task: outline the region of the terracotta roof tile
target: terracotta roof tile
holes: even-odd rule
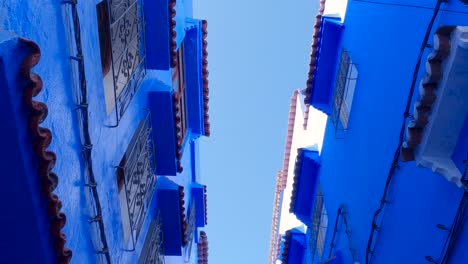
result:
[[[282,264],[286,264],[287,263],[288,253],[289,246],[292,235],[290,230],[289,230],[287,231],[286,231],[284,244],[282,252]]]
[[[298,184],[299,184],[299,177],[301,168],[302,160],[302,152],[303,150],[299,148],[297,151],[297,155],[295,164],[294,175],[294,179],[292,192],[290,204],[290,210],[289,208],[290,213],[293,213],[294,211],[296,200]]]
[[[321,22],[322,17],[324,13],[326,0],[320,0],[320,5],[318,13],[316,16],[314,27],[314,33],[312,37],[312,41],[311,48],[309,68],[308,77],[306,84],[304,103],[307,105],[309,105],[311,95],[314,89],[313,85],[314,81],[314,73],[316,65],[316,55],[319,41],[319,37]]]
[[[415,159],[414,151],[421,142],[424,128],[428,123],[432,105],[435,101],[436,97],[434,92],[437,88],[439,82],[442,78],[442,61],[447,58],[451,47],[450,38],[451,34],[455,28],[455,26],[441,26],[436,32],[434,37],[437,44],[433,51],[427,58],[426,74],[421,81],[420,97],[414,105],[414,109],[413,113],[414,119],[410,121],[407,127],[406,140],[402,145],[400,153],[403,161],[410,161]]]
[[[50,231],[54,239],[55,248],[57,252],[58,263],[63,264],[70,262],[72,255],[72,251],[65,247],[66,237],[62,230],[66,222],[66,215],[61,211],[62,203],[57,196],[53,193],[58,183],[58,177],[52,170],[55,164],[56,158],[55,153],[47,149],[51,142],[52,138],[52,134],[50,130],[39,126],[45,119],[48,113],[47,105],[42,102],[34,101],[33,97],[39,94],[43,87],[42,81],[39,75],[31,72],[31,68],[38,64],[41,54],[40,49],[36,43],[28,39],[21,38],[20,41],[26,44],[29,48],[30,52],[23,61],[21,67],[21,76],[28,81],[23,92],[24,102],[30,110],[28,124],[34,139],[32,143],[32,147],[39,160],[39,168],[38,173],[42,180],[41,187],[42,193],[47,200],[47,212],[50,217],[51,224]]]
[[[176,19],[175,21],[176,14],[176,10],[175,8],[176,4],[176,0],[170,0],[169,3],[169,11],[170,39],[170,64],[171,68],[176,67],[177,63],[177,43],[176,39],[177,33],[175,27],[176,29]]]
[[[173,95],[173,111],[175,124],[175,128],[176,146],[177,172],[181,173],[183,170],[183,168],[181,164],[183,141],[186,132],[184,130],[183,132],[182,119],[181,105],[181,101],[180,99],[182,95],[182,93],[178,92],[174,92]]]
[[[188,220],[186,219],[185,208],[185,193],[184,188],[183,186],[179,186],[179,194],[180,214],[180,218],[182,229],[182,243],[184,247],[188,243],[187,238]]]
[[[208,78],[209,74],[208,67],[208,62],[207,57],[208,59],[207,45],[208,47],[207,38],[207,33],[208,35],[207,28],[208,24],[206,20],[202,20],[202,33],[203,31],[202,38],[202,66],[203,84],[203,88],[204,110],[204,126],[205,136],[210,136],[210,127],[209,116],[208,112],[209,108],[208,104],[209,102],[209,86]]]
[[[204,189],[204,194],[205,210],[205,225],[209,224],[208,223],[208,212],[207,197],[207,187],[205,184]]]
[[[200,237],[198,245],[198,264],[208,264],[208,249],[209,249],[208,245],[208,241],[206,233],[203,231],[200,232]]]

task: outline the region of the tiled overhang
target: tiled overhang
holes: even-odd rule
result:
[[[282,255],[282,264],[290,264],[303,263],[307,247],[306,239],[306,235],[297,229],[295,228],[286,232],[285,238]]]
[[[65,247],[66,237],[62,230],[66,222],[66,216],[61,210],[62,204],[57,195],[53,193],[58,184],[58,176],[52,170],[56,161],[56,157],[55,153],[47,149],[51,142],[52,138],[52,133],[49,129],[38,126],[46,119],[48,113],[48,109],[45,103],[33,100],[33,97],[39,94],[43,87],[43,84],[40,76],[30,71],[39,62],[41,54],[39,46],[33,41],[26,39],[19,40],[29,47],[30,52],[23,61],[21,67],[21,75],[26,81],[26,86],[23,91],[24,101],[29,110],[29,117],[28,124],[34,139],[32,143],[32,147],[39,160],[39,176],[42,180],[42,184],[41,189],[44,196],[47,200],[47,212],[50,217],[51,224],[50,231],[54,239],[55,247],[57,253],[58,263],[69,263],[72,256],[72,251]]]
[[[184,129],[182,125],[183,120],[181,118],[184,113],[181,112],[182,108],[180,104],[181,104],[181,102],[180,98],[183,94],[179,92],[174,92],[172,95],[173,104],[172,102],[175,129],[176,145],[176,154],[177,172],[181,173],[183,171],[183,167],[181,161],[183,152],[184,140],[185,135],[186,136],[187,132],[182,130]]]
[[[184,187],[178,185],[166,177],[161,177],[158,182],[157,198],[158,202],[158,207],[161,214],[162,228],[164,236],[164,247],[165,255],[172,256],[179,256],[183,253],[180,248],[188,244],[187,237],[188,223],[185,212],[186,211],[185,204],[185,192]]]
[[[461,47],[461,41],[458,45],[458,39],[466,40],[467,31],[466,27],[442,26],[436,32],[434,38],[434,49],[427,58],[425,75],[420,82],[420,96],[414,105],[413,118],[407,126],[406,139],[401,148],[401,158],[405,161],[417,160],[418,165],[430,168],[437,172],[446,176],[449,180],[459,184],[461,175],[451,159],[461,129],[467,113],[465,88],[467,83],[466,75],[460,72],[464,67],[468,47]]]
[[[207,197],[207,187],[205,184],[204,189],[204,200],[205,204],[204,202],[205,214],[205,225],[209,224],[208,223],[208,212]]]
[[[287,264],[288,255],[289,251],[290,241],[291,243],[291,237],[292,235],[291,230],[287,230],[285,236],[284,244],[282,248],[282,264]]]
[[[297,155],[294,170],[294,174],[291,198],[290,205],[290,210],[289,208],[290,213],[294,213],[295,208],[296,206],[296,202],[297,194],[299,186],[299,179],[301,172],[302,163],[303,159],[303,152],[302,148],[297,150]]]
[[[185,193],[184,188],[183,186],[179,186],[179,194],[180,214],[180,220],[182,228],[182,245],[184,246],[188,243],[187,239],[187,235],[188,221],[186,218],[185,209]]]
[[[319,40],[320,36],[319,36],[322,19],[325,10],[325,6],[326,0],[320,0],[320,5],[318,13],[316,16],[314,27],[314,33],[312,39],[309,68],[308,77],[306,85],[305,95],[304,102],[307,106],[309,104],[314,87],[313,88],[314,80],[314,75],[316,64],[316,55],[319,44]]]
[[[176,36],[177,38],[176,26],[176,22],[175,18],[177,13],[176,12],[176,0],[169,0],[169,18],[170,32],[169,30],[170,35],[169,37],[170,45],[169,43],[170,51],[169,49],[170,55],[170,67],[172,68],[176,66],[177,64],[177,43]]]
[[[318,171],[321,165],[319,158],[318,151],[316,150],[305,148],[300,148],[297,155],[294,174],[294,180],[289,212],[295,214],[297,218],[305,224],[309,226],[312,218],[314,201],[318,188]]]
[[[208,239],[206,233],[203,231],[201,231],[200,234],[200,238],[199,242],[197,246],[198,260],[198,264],[208,264],[208,248],[209,250],[208,243]]]
[[[203,91],[204,113],[204,128],[205,136],[210,136],[210,131],[209,112],[208,114],[209,106],[209,86],[208,78],[209,74],[208,67],[208,59],[207,61],[208,55],[207,48],[208,44],[207,39],[207,33],[208,35],[207,28],[208,24],[206,20],[202,20],[202,69],[203,87]]]

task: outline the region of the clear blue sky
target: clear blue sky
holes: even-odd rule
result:
[[[281,169],[284,148],[290,97],[294,89],[304,88],[307,77],[311,37],[319,0],[282,1],[278,0],[194,0],[194,17],[208,19],[208,35],[210,102],[211,137],[201,142],[201,164],[202,178],[208,186],[208,214],[209,262],[216,264],[226,264],[237,263],[256,264],[267,263],[272,209],[276,172]]]

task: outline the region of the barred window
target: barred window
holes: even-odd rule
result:
[[[131,236],[134,244],[135,244],[140,232],[149,206],[156,182],[156,177],[154,174],[155,161],[154,163],[154,146],[151,135],[151,128],[149,114],[147,118],[140,123],[117,169],[116,173],[120,204],[123,229],[126,242]]]
[[[97,15],[101,61],[105,94],[105,100],[107,113],[109,113],[116,107],[117,119],[121,118],[139,87],[146,73],[145,57],[144,24],[142,5],[141,0],[104,0],[96,6]]]
[[[147,235],[144,244],[142,251],[140,255],[138,263],[141,264],[165,264],[164,257],[164,241],[163,236],[161,218],[159,213],[157,217],[151,220]]]
[[[347,131],[349,121],[356,83],[358,75],[357,69],[355,65],[351,60],[347,51],[343,49],[341,54],[341,58],[338,71],[335,87],[333,105],[331,119],[336,129],[340,128]]]

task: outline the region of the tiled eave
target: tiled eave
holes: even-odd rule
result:
[[[303,150],[302,149],[298,149],[297,151],[297,155],[296,160],[294,173],[293,186],[291,197],[290,206],[290,210],[289,208],[290,213],[293,213],[296,204],[296,200],[298,189],[300,173],[301,173],[301,168],[303,156],[302,154]]]
[[[282,264],[286,264],[287,263],[289,248],[292,236],[292,234],[290,230],[289,230],[287,231],[286,231],[284,244],[282,252]]]
[[[204,198],[205,214],[205,225],[209,224],[208,223],[208,213],[207,198],[207,187],[208,186],[204,185]]]
[[[442,65],[443,61],[447,58],[450,52],[451,44],[450,36],[456,26],[443,26],[438,29],[435,34],[434,41],[437,45],[427,59],[426,74],[421,81],[420,97],[416,102],[414,106],[414,119],[410,121],[407,127],[406,140],[402,145],[401,150],[401,157],[403,161],[410,161],[415,159],[415,152],[423,137],[423,130],[429,122],[432,107],[437,99],[435,92],[437,89],[442,78],[442,74],[443,70]]]
[[[178,187],[179,193],[180,215],[181,228],[182,228],[181,232],[182,236],[182,244],[183,246],[187,245],[188,241],[187,240],[187,234],[188,220],[186,219],[185,210],[185,193],[183,185]]]
[[[207,45],[208,47],[207,38],[207,33],[208,35],[207,28],[208,24],[206,20],[202,20],[202,69],[203,87],[203,91],[204,113],[204,128],[205,136],[210,136],[210,131],[209,112],[208,114],[209,107],[208,102],[209,104],[209,85],[208,78],[209,74],[208,67],[208,62],[207,57],[208,59]]]
[[[177,172],[180,172],[179,173],[183,172],[183,167],[181,162],[183,150],[184,137],[187,131],[183,132],[182,119],[182,115],[183,115],[181,106],[180,104],[181,102],[180,97],[183,95],[179,92],[174,92],[172,96],[173,104],[172,103],[173,108],[174,122],[175,129],[176,145],[176,154]]]
[[[326,0],[320,0],[320,5],[318,13],[316,16],[316,20],[314,26],[314,33],[312,39],[310,58],[308,77],[306,85],[304,103],[308,106],[310,101],[311,95],[313,91],[314,87],[313,88],[314,80],[314,74],[316,66],[317,53],[318,49],[320,34],[320,30],[322,17],[324,13]]]
[[[170,55],[170,66],[171,68],[176,67],[177,63],[177,43],[176,39],[177,35],[176,28],[176,19],[175,21],[176,13],[176,0],[169,0],[169,20],[170,30],[169,35],[170,35],[169,39]]]
[[[197,244],[198,250],[198,264],[208,264],[208,248],[209,250],[208,243],[208,239],[206,233],[203,231],[201,231],[200,234],[200,239],[198,245]]]
[[[45,119],[48,113],[48,109],[45,103],[33,100],[33,97],[39,94],[43,87],[43,84],[40,76],[30,71],[39,62],[41,54],[40,49],[36,43],[27,39],[20,40],[29,47],[30,52],[23,61],[21,65],[21,76],[27,81],[23,93],[24,102],[29,109],[29,115],[28,124],[33,138],[32,147],[39,160],[39,168],[38,173],[41,180],[41,191],[47,201],[47,212],[50,218],[50,232],[54,240],[54,245],[57,252],[58,263],[69,263],[72,256],[72,251],[65,247],[66,237],[62,230],[66,222],[66,216],[61,210],[62,204],[57,195],[53,193],[58,183],[58,176],[52,170],[56,161],[56,157],[55,153],[47,149],[51,142],[52,138],[52,134],[50,130],[39,126]]]

